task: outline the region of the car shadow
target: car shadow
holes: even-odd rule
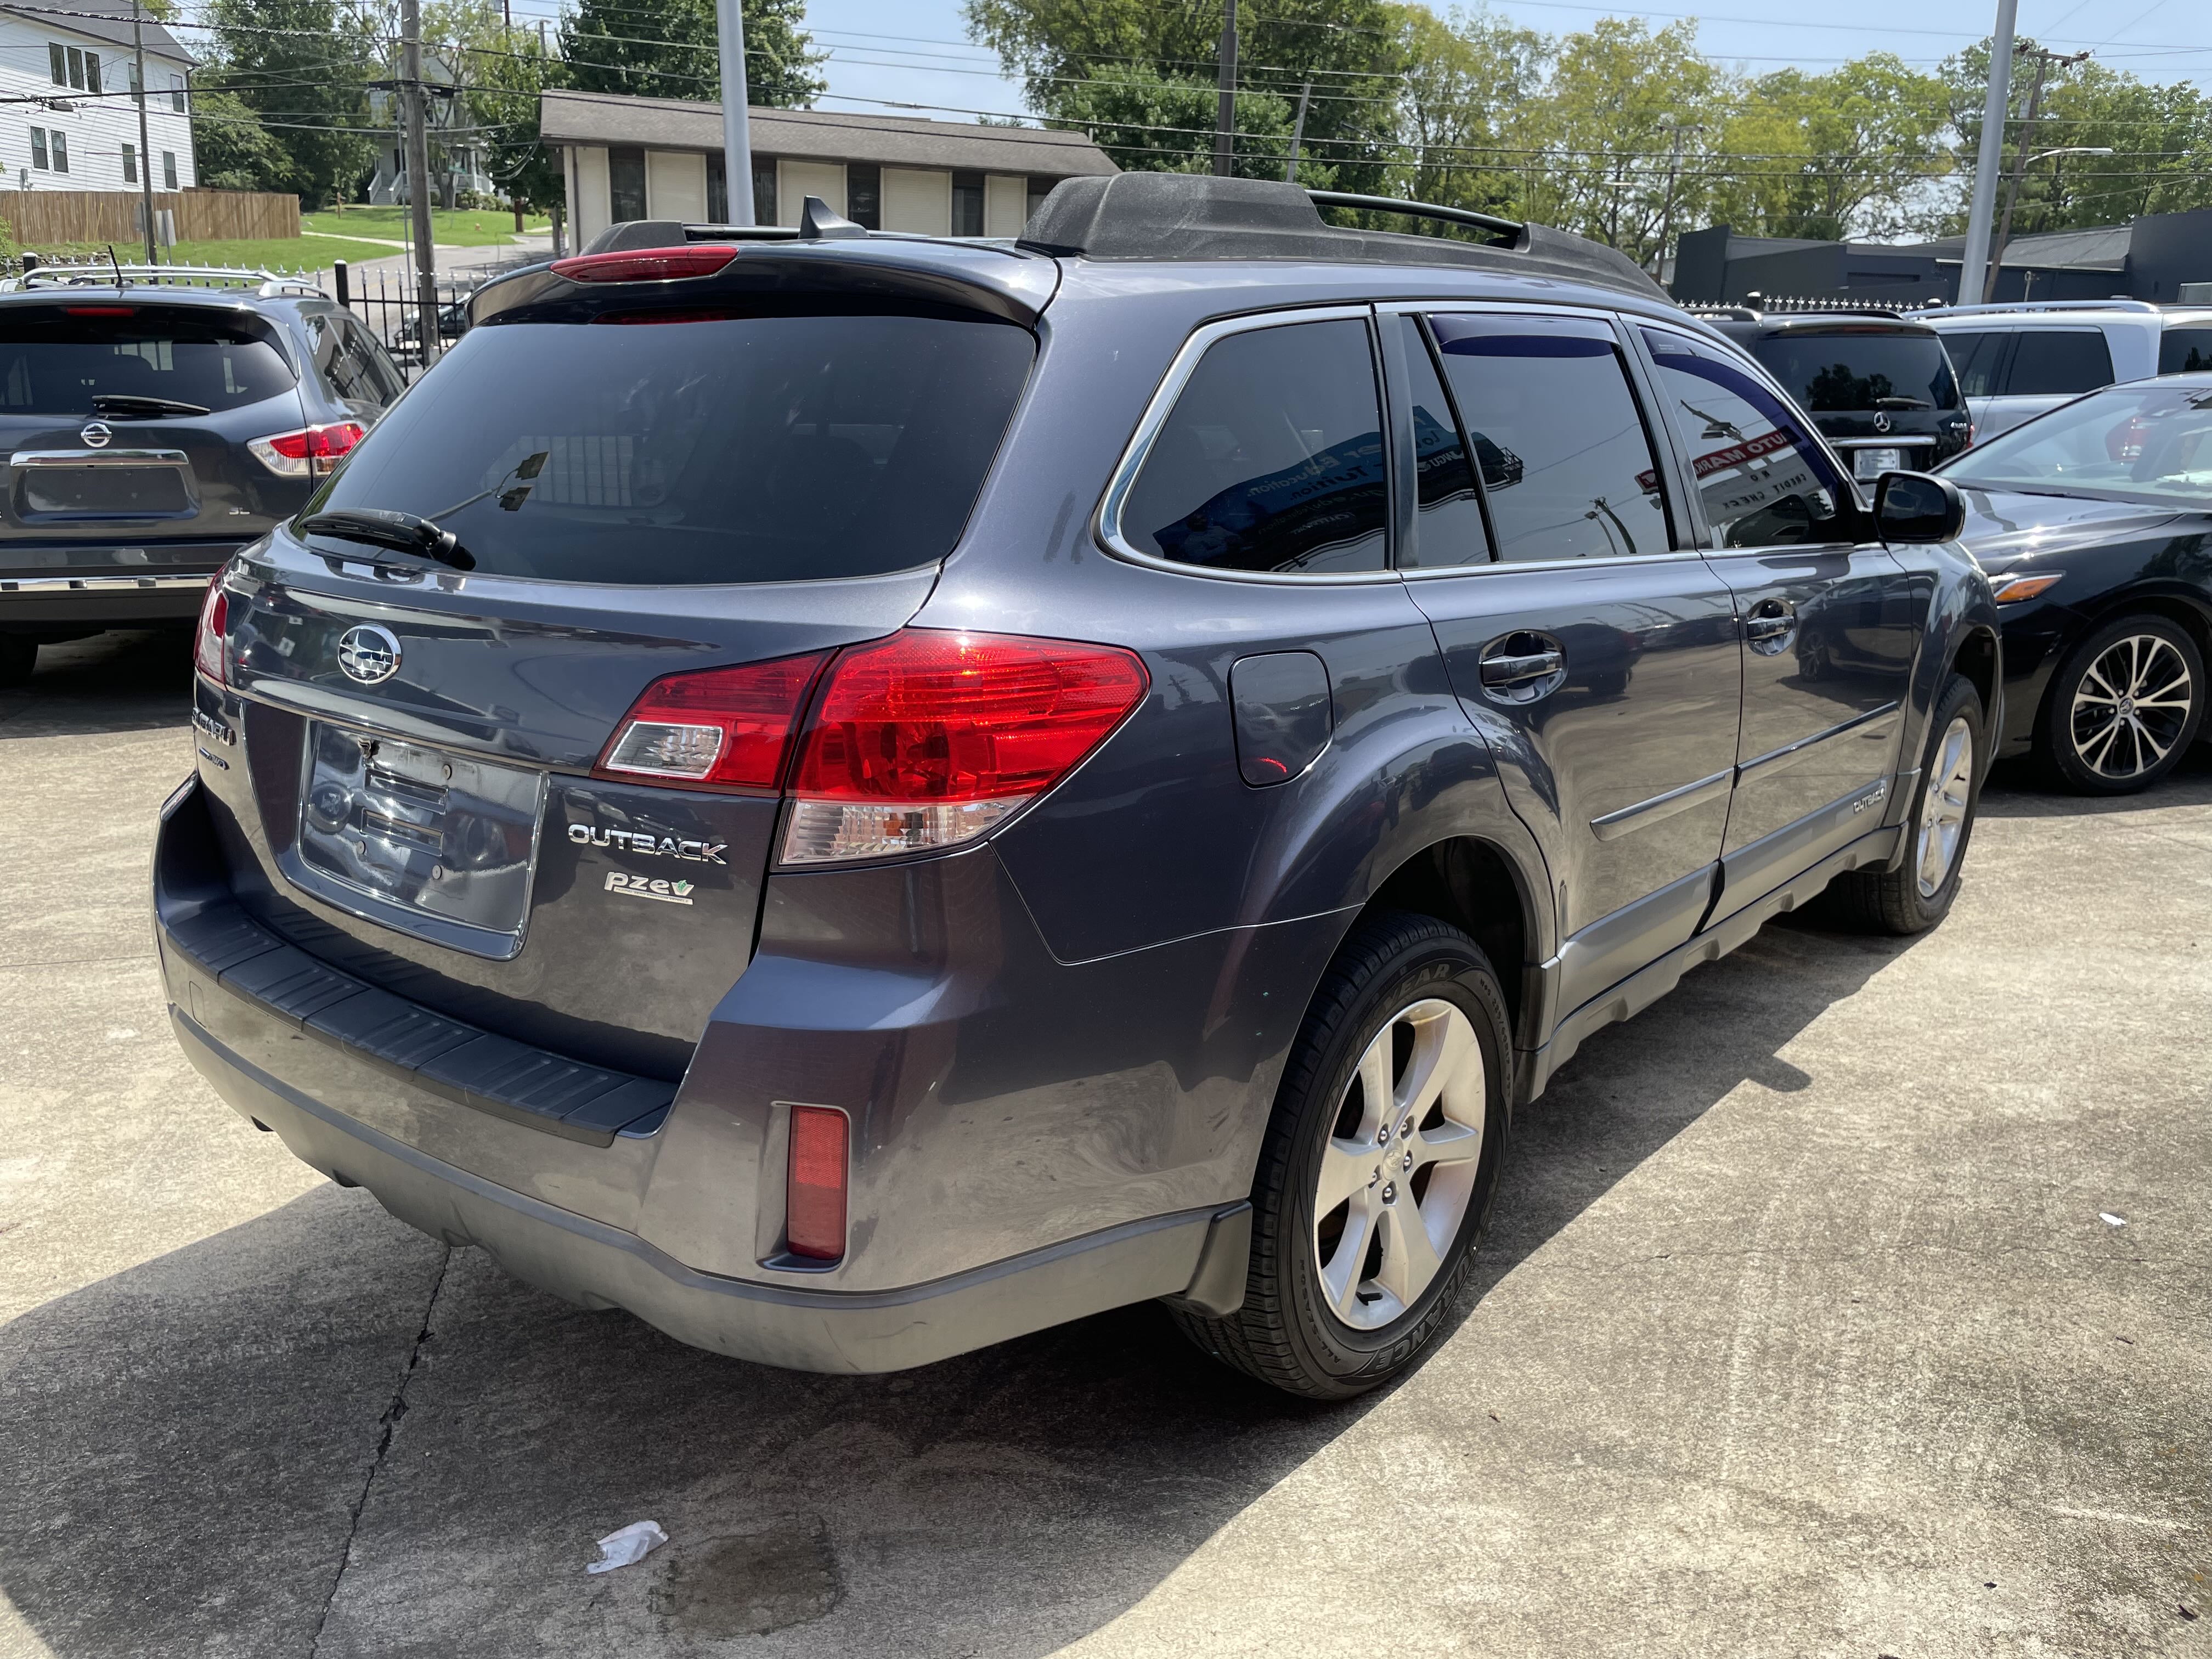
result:
[[[187,724],[191,713],[192,630],[189,622],[107,632],[78,641],[41,646],[32,679],[27,686],[0,690],[0,739],[145,730]]]
[[[776,1652],[1042,1655],[1104,1625],[1145,1596],[1234,1516],[1359,1423],[1376,1401],[1319,1407],[1269,1393],[1182,1344],[1158,1306],[1127,1309],[899,1376],[839,1378],[778,1372],[684,1347],[624,1314],[585,1314],[504,1278],[476,1250],[448,1253],[383,1215],[363,1194],[323,1187],[247,1223],[35,1308],[0,1329],[0,1594],[60,1659],[194,1651],[521,1655],[555,1651],[686,1653],[781,1630]],[[1790,1093],[1811,1083],[1784,1053],[1805,1028],[1910,947],[1786,922],[1685,981],[1662,1016],[1599,1032],[1521,1118],[1468,1307],[1740,1085]],[[586,1578],[593,1538],[649,1516],[674,1540],[636,1571]],[[1431,1363],[1431,1383],[1486,1363],[1476,1327],[1458,1326]]]
[[[1993,770],[1980,799],[1980,815],[1995,818],[2093,817],[2212,803],[2212,744],[2197,743],[2163,781],[2137,793],[2103,797],[2079,795],[2063,791],[2046,781],[2031,760],[2002,761]]]

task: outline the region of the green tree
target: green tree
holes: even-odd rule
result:
[[[964,12],[970,36],[997,52],[1007,74],[1024,82],[1030,106],[1053,124],[1091,132],[1120,165],[1131,169],[1188,170],[1211,155],[1222,13],[1215,6],[1146,0],[967,0]],[[1239,15],[1237,119],[1239,174],[1279,179],[1299,89],[1311,82],[1301,154],[1316,171],[1303,181],[1366,191],[1380,189],[1399,152],[1396,115],[1401,66],[1393,8],[1382,0],[1267,0],[1267,6]]]
[[[1509,137],[1522,109],[1539,91],[1553,50],[1546,37],[1481,12],[1471,15],[1455,9],[1447,22],[1425,6],[1407,4],[1393,8],[1398,57],[1405,66],[1401,99],[1399,137],[1408,155],[1392,176],[1392,193],[1425,202],[1504,215],[1519,211],[1524,177]]]
[[[385,72],[380,27],[356,9],[342,9],[335,0],[210,0],[205,17],[213,32],[214,70],[196,78],[203,91],[230,92],[285,154],[280,187],[297,192],[307,208],[324,206],[352,192],[374,165],[374,140],[368,134],[368,82]]]
[[[1875,53],[1817,76],[1793,68],[1760,77],[1741,88],[1737,106],[1721,120],[1718,150],[1728,158],[1710,190],[1711,213],[1741,231],[1765,235],[1839,240],[1851,235],[1893,236],[1923,227],[1929,202],[1928,185],[1954,170],[1951,97],[1941,77],[1912,70],[1891,53]]]
[[[197,179],[204,187],[244,191],[276,191],[289,188],[290,158],[284,146],[266,128],[255,111],[233,92],[202,86],[191,99],[191,128]]]
[[[720,97],[714,0],[665,0],[647,14],[632,0],[581,0],[560,24],[561,56],[566,60],[568,84],[590,91],[708,101]],[[815,71],[826,54],[817,52],[803,26],[805,0],[744,0],[749,102],[754,106],[806,107],[828,85]]]

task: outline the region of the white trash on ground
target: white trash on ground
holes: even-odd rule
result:
[[[669,1541],[667,1534],[657,1522],[648,1520],[633,1523],[597,1540],[602,1559],[586,1565],[586,1571],[594,1575],[631,1565],[643,1559],[651,1551]]]
[[[2100,1218],[2110,1225],[2118,1227],[2128,1224],[2123,1218],[2106,1212],[2100,1212]]]

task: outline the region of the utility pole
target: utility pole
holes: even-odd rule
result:
[[[2033,133],[2039,115],[2040,100],[2049,70],[2055,65],[2072,65],[2084,61],[2091,55],[2087,52],[2064,57],[2039,47],[2032,50],[2036,66],[2016,147],[2015,161],[2008,179],[2002,214],[1990,258],[1985,289],[1981,297],[1985,302],[1992,298],[2001,272],[2002,254],[2008,241],[2019,190],[2029,160]]]
[[[1970,204],[1957,304],[1975,303],[1984,292],[1987,272],[1990,222],[2003,139],[2003,129],[2009,108],[2010,82],[2018,0],[1999,0],[1990,58],[1990,82],[1978,145],[1975,175]]]
[[[1217,123],[1212,166],[1213,175],[1224,178],[1233,176],[1235,98],[1237,68],[1237,0],[1224,0],[1224,18],[1218,57],[1218,90]]]
[[[419,0],[401,0],[401,100],[404,165],[409,182],[410,221],[415,247],[416,295],[420,317],[419,337],[422,367],[427,370],[439,345],[439,312],[434,246],[429,191],[429,165],[422,80]]]
[[[724,137],[726,210],[731,224],[750,228],[755,222],[749,127],[748,83],[741,0],[716,0]]]
[[[146,261],[149,266],[156,263],[155,223],[151,181],[152,155],[149,147],[147,108],[146,67],[143,40],[143,5],[140,0],[133,0],[132,17],[137,113],[139,136],[139,167]]]
[[[1295,183],[1304,124],[1312,83],[1309,80],[1302,86],[1285,172],[1285,182]]]
[[[1656,279],[1664,269],[1671,233],[1672,216],[1674,209],[1681,157],[1683,137],[1686,132],[1705,131],[1702,124],[1686,124],[1669,122],[1672,131],[1672,146],[1666,193],[1662,202],[1662,220],[1653,273]]]

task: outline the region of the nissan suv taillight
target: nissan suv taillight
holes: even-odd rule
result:
[[[823,671],[823,653],[665,677],[647,689],[617,728],[596,768],[600,775],[750,792],[783,788],[793,798],[781,854],[785,864],[826,863],[944,849],[983,835],[1056,782],[1096,748],[1142,700],[1149,683],[1140,659],[1123,648],[1055,640],[912,629],[837,653]],[[785,786],[786,762],[811,690],[813,699]]]

